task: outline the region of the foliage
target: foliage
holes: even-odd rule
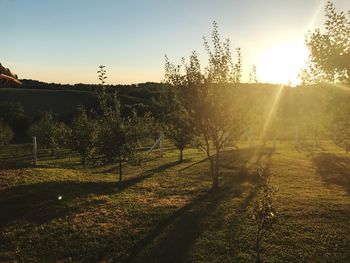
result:
[[[65,125],[54,120],[54,116],[53,116],[52,112],[45,112],[38,121],[31,126],[29,132],[31,136],[37,136],[38,145],[44,148],[48,148],[51,150],[51,154],[54,154],[54,150],[60,146],[60,142],[64,141],[65,131]]]
[[[350,151],[350,119],[349,121],[350,107],[348,101],[349,97],[345,97],[343,100],[339,101],[337,106],[334,110],[333,108],[332,120],[333,130],[334,134],[333,139],[334,143],[344,149],[348,152]]]
[[[183,81],[184,76],[179,75],[178,68],[170,63],[166,56],[165,73],[166,77],[168,77],[168,82],[170,85],[168,91],[162,95],[158,104],[161,109],[161,119],[165,129],[165,133],[166,137],[170,139],[178,149],[180,153],[179,157],[179,161],[182,162],[183,160],[183,152],[186,146],[192,142],[194,135],[193,122],[186,106],[186,100],[182,93],[183,91],[184,79]],[[171,79],[172,77],[181,79]]]
[[[98,125],[97,121],[88,116],[85,109],[83,107],[79,107],[77,113],[74,117],[71,126],[72,131],[71,134],[71,148],[80,154],[82,163],[85,169],[86,168],[88,160],[92,157],[96,150],[96,146],[98,137]]]
[[[2,101],[4,102],[0,102],[0,119],[1,119],[9,125],[17,137],[17,135],[23,135],[29,126],[31,121],[29,117],[25,114],[23,105],[19,102],[15,101],[11,102],[7,101]]]
[[[306,38],[306,43],[310,51],[310,72],[304,71],[304,74],[309,73],[312,77],[313,73],[316,79],[323,78],[327,80],[345,82],[350,83],[350,11],[346,12],[336,12],[335,8],[332,2],[328,1],[325,8],[325,15],[326,19],[325,26],[325,31],[323,32],[319,29],[317,29]],[[305,81],[308,78],[304,78]]]
[[[10,126],[1,120],[0,121],[0,145],[4,145],[9,144],[12,140],[14,136],[14,134]]]
[[[105,83],[106,78],[107,79],[105,66],[104,65],[100,65],[99,68],[98,72],[97,70],[98,75],[98,79],[99,79],[101,83],[100,83],[103,87]]]
[[[228,142],[238,138],[242,134],[243,114],[240,107],[242,103],[242,97],[238,101],[234,88],[228,83],[237,83],[239,73],[233,64],[229,40],[222,42],[219,35],[217,23],[213,22],[212,47],[210,46],[208,41],[204,38],[204,45],[207,51],[209,59],[207,69],[202,73],[199,59],[196,52],[193,52],[189,60],[189,65],[184,64],[184,73],[181,72],[181,66],[176,66],[171,64],[165,67],[173,69],[166,71],[166,76],[167,83],[179,88],[179,94],[184,102],[183,104],[193,122],[195,132],[198,137],[197,141],[197,145],[205,151],[210,162],[210,169],[212,177],[212,187],[215,188],[219,186],[219,166],[220,154]]]
[[[258,83],[257,76],[256,66],[254,64],[251,71],[249,74],[249,83]]]
[[[144,118],[138,118],[136,114],[125,118],[121,117],[120,104],[117,94],[109,95],[103,92],[100,95],[101,118],[99,119],[100,131],[98,142],[99,151],[107,161],[119,161],[119,183],[122,179],[122,162],[125,161],[135,160],[136,155],[136,151],[139,145],[139,141],[143,138],[147,130],[147,126],[150,121],[149,115],[145,115]]]

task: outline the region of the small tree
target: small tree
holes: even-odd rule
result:
[[[335,136],[334,137],[334,143],[345,150],[347,154],[350,150],[350,121],[349,117],[350,113],[350,107],[348,101],[348,96],[347,96],[341,100],[337,99],[337,107],[335,107],[332,113],[332,122],[331,122],[334,128],[333,132]],[[333,103],[335,102],[333,99]]]
[[[100,85],[103,86],[104,86],[105,82],[106,78],[107,79],[105,66],[104,65],[100,65],[99,68],[98,72],[97,70],[98,76],[99,81],[100,79]]]
[[[122,180],[122,162],[125,161],[133,160],[135,156],[139,141],[142,137],[143,133],[139,118],[134,113],[131,117],[123,118],[120,111],[120,103],[116,94],[110,95],[104,93],[100,95],[100,104],[102,115],[100,119],[100,124],[101,130],[99,138],[99,151],[107,161],[118,161],[119,165],[119,184]]]
[[[36,136],[40,145],[51,150],[51,155],[53,155],[55,150],[59,146],[58,141],[60,130],[60,126],[63,125],[55,121],[52,112],[45,112],[38,121],[31,126],[29,132],[31,136]]]
[[[234,63],[233,72],[233,79],[232,79],[234,83],[239,83],[241,82],[242,72],[242,57],[241,50],[240,48],[236,48],[236,55],[237,59],[235,65]]]
[[[96,121],[88,116],[84,108],[79,106],[78,111],[73,120],[71,126],[72,131],[71,132],[71,148],[80,154],[82,163],[85,169],[88,161],[95,152],[98,135],[98,126]]]
[[[0,121],[0,145],[5,145],[10,143],[14,136],[14,134],[10,126],[1,120]]]
[[[180,152],[179,157],[179,161],[182,162],[183,160],[183,152],[186,146],[192,142],[194,135],[194,128],[190,118],[190,116],[184,104],[183,97],[180,97],[181,83],[177,83],[173,82],[166,93],[161,97],[159,105],[161,109],[162,116],[161,117],[165,130],[166,137],[170,139],[174,144]],[[165,67],[166,72],[166,76],[174,75],[176,70],[166,57],[166,63]]]
[[[258,82],[257,78],[257,74],[256,67],[254,64],[251,71],[249,74],[249,83],[256,83]]]

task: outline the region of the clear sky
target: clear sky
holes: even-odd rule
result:
[[[97,71],[100,64],[106,65],[108,77],[107,84],[136,83],[150,81],[162,81],[164,73],[164,55],[167,54],[172,61],[179,62],[182,56],[188,57],[192,50],[197,50],[206,64],[202,36],[210,36],[213,19],[218,22],[222,38],[231,38],[232,48],[242,47],[245,80],[253,64],[257,66],[258,79],[262,82],[294,82],[298,71],[307,54],[303,44],[304,36],[309,29],[322,26],[325,1],[319,0],[137,0],[0,0],[1,39],[0,44],[0,62],[19,75],[19,77],[59,83],[97,83]],[[350,0],[334,0],[337,10],[350,10]]]

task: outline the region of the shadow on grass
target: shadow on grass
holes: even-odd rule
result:
[[[214,224],[222,224],[223,219],[219,216],[216,216],[218,207],[226,199],[238,197],[243,192],[243,187],[238,187],[234,190],[229,188],[222,187],[217,190],[212,190],[200,195],[191,202],[178,210],[161,222],[133,247],[128,257],[121,261],[124,262],[185,262],[190,251],[197,238],[206,230]],[[210,226],[206,224],[207,219],[211,221]]]
[[[230,221],[230,233],[232,236],[228,237],[233,243],[237,236],[238,230],[240,226],[240,220],[239,215],[244,212],[250,203],[258,193],[260,184],[260,176],[256,173],[250,174],[248,170],[242,175],[239,169],[222,177],[222,183],[219,189],[208,191],[201,194],[188,204],[177,210],[158,224],[143,238],[135,244],[126,258],[116,260],[120,262],[185,262],[189,260],[191,252],[196,241],[203,233],[209,230],[212,234],[223,228],[224,215],[222,205],[228,204],[234,199],[239,197],[247,188],[251,188],[250,192],[239,204],[237,208],[237,213]],[[239,167],[249,160],[250,150],[246,157],[242,158],[235,164]],[[230,154],[236,154],[242,150],[235,150]],[[232,259],[236,256],[234,251],[232,251]],[[247,182],[253,183],[250,186],[245,183]],[[219,245],[213,243],[212,248]],[[205,253],[211,253],[207,251],[202,251]],[[217,249],[226,249],[224,248],[214,248]],[[268,166],[265,170],[268,171]]]
[[[326,184],[334,184],[343,187],[347,192],[350,196],[350,157],[341,156],[329,153],[321,153],[313,158],[315,164],[317,168],[318,173]]]
[[[76,167],[81,164],[72,163],[72,162],[66,160],[62,161],[63,158],[75,157],[76,156],[67,150],[57,150],[53,155],[47,150],[39,150],[38,155],[38,165],[34,166],[33,161],[33,157],[32,153],[15,155],[4,156],[0,157],[0,168],[4,170],[22,168],[32,168],[30,167],[46,168],[56,166],[68,168],[69,167]]]
[[[0,191],[0,204],[2,216],[0,218],[0,230],[5,226],[19,220],[26,220],[38,224],[42,224],[55,218],[62,217],[80,210],[84,210],[87,206],[96,205],[101,201],[88,202],[83,198],[90,194],[99,195],[103,195],[116,194],[150,177],[150,174],[146,174],[123,181],[120,185],[115,182],[91,182],[69,181],[60,181],[46,182],[27,185],[20,185]],[[75,206],[73,200],[77,198],[82,198],[83,203],[80,203]]]

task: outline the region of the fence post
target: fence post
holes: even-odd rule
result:
[[[163,156],[163,144],[164,134],[162,131],[160,134],[160,152],[162,158]]]
[[[252,132],[251,128],[249,128],[248,132],[247,136],[248,134],[247,138],[248,136],[248,145],[250,149],[252,146]]]
[[[34,165],[38,165],[37,154],[37,141],[36,136],[33,136],[33,157]]]
[[[297,125],[295,128],[295,146],[297,146],[299,141],[299,133]]]

